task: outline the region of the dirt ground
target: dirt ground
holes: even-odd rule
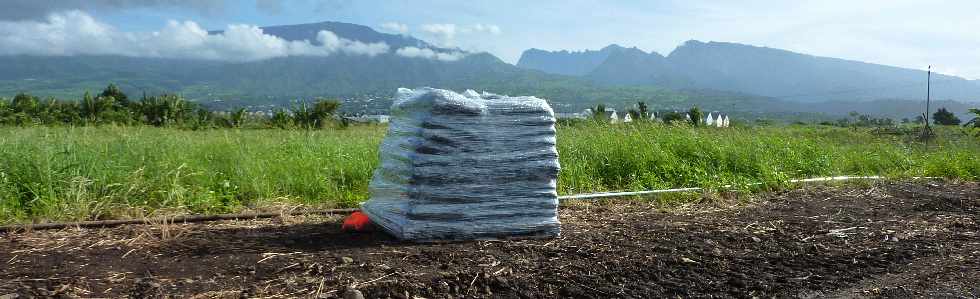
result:
[[[185,224],[164,224],[98,229],[0,233],[0,298],[61,297],[173,297],[196,298],[278,297],[337,298],[354,288],[367,298],[556,297],[801,297],[805,298],[846,297],[979,297],[980,289],[980,183],[918,181],[844,187],[809,186],[802,189],[757,196],[752,201],[717,199],[670,209],[635,200],[569,203],[561,208],[562,236],[556,239],[415,244],[395,241],[381,233],[351,234],[339,232],[340,216]]]

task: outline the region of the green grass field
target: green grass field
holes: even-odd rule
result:
[[[282,203],[324,207],[349,207],[367,199],[367,186],[378,159],[377,147],[386,132],[384,126],[356,126],[339,130],[216,130],[198,131],[145,127],[108,127],[0,127],[0,223],[65,220],[86,220],[138,217],[155,214],[218,213],[260,208]],[[676,187],[716,187],[728,184],[766,183],[757,189],[780,188],[788,179],[832,175],[883,175],[891,177],[934,176],[972,180],[980,179],[980,140],[946,129],[927,151],[921,144],[908,144],[903,137],[871,135],[868,130],[810,126],[782,126],[727,129],[676,127],[655,124],[609,125],[579,124],[559,126],[559,149],[562,168],[558,185],[561,194]]]

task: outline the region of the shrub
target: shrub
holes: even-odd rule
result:
[[[941,125],[960,125],[961,120],[957,118],[954,114],[948,111],[944,106],[937,111],[933,115],[933,120],[934,124]]]

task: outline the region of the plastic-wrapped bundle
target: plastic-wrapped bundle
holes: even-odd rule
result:
[[[375,170],[370,186],[371,199],[362,205],[362,210],[372,221],[400,239],[423,241],[445,239],[476,239],[518,236],[550,237],[559,235],[556,183],[559,167],[555,135],[555,118],[552,109],[544,100],[533,97],[509,97],[469,91],[461,95],[451,91],[427,88],[413,90],[401,88],[392,107],[388,133],[381,146],[381,166]]]

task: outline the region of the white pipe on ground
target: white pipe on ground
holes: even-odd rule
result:
[[[695,187],[689,188],[681,188],[658,190],[632,191],[616,192],[605,192],[586,194],[559,196],[559,200],[594,199],[613,197],[630,196],[664,193],[693,192],[703,190],[703,188]],[[868,180],[879,180],[885,178],[881,176],[837,176],[833,177],[824,177],[801,179],[792,179],[787,182],[794,183],[821,182],[855,180],[859,179]],[[934,179],[937,177],[913,177],[913,179]],[[725,185],[720,188],[731,188],[733,185]],[[764,183],[753,183],[748,186],[760,185]]]

